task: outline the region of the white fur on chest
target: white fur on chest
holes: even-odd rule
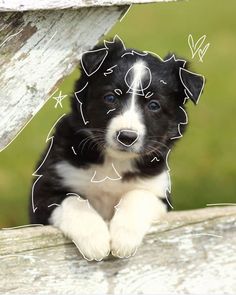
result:
[[[157,176],[149,178],[143,178],[139,177],[128,181],[122,181],[122,174],[126,172],[135,172],[134,168],[132,164],[132,160],[123,160],[111,158],[106,158],[103,164],[95,165],[90,165],[89,168],[77,168],[65,161],[60,162],[56,166],[57,173],[62,179],[63,184],[70,189],[69,193],[75,193],[79,195],[83,198],[87,198],[90,203],[98,212],[103,218],[109,220],[114,215],[114,208],[119,202],[123,194],[136,189],[140,189],[149,191],[153,193],[158,197],[164,198],[169,185],[169,180],[168,173],[165,171]]]

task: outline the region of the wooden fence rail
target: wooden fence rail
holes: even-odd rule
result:
[[[77,249],[70,241],[64,238],[60,231],[50,226],[4,230],[0,230],[0,294],[212,294],[236,294],[236,207],[210,208],[191,211],[174,212],[168,213],[165,221],[153,227],[134,257],[126,259],[116,259],[109,257],[106,261],[96,262],[89,262],[82,258]]]
[[[114,0],[42,0],[38,1],[26,0],[0,0],[0,118],[0,151],[6,148],[25,126],[34,116],[55,91],[58,85],[77,65],[82,53],[93,47],[104,34],[123,16],[132,3],[165,2],[165,0]]]

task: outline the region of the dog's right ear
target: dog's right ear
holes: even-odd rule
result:
[[[102,49],[98,49],[85,52],[82,56],[81,61],[81,65],[83,69],[87,76],[91,76],[92,75],[101,67],[108,53],[108,50],[105,48],[100,48]]]

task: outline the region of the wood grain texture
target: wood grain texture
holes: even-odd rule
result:
[[[0,122],[0,151],[4,149],[27,123],[37,113],[47,100],[51,93],[55,91],[56,85],[75,68],[82,53],[95,45],[100,37],[109,30],[126,10],[126,6],[121,7],[111,6],[113,7],[95,8],[83,8],[79,10],[69,10],[49,11],[5,13],[0,13]]]
[[[178,1],[176,0],[42,0],[38,1],[26,0],[0,0],[0,11],[22,11],[31,10],[54,9],[52,10],[59,9],[64,9],[66,8],[75,9],[83,7],[100,6],[126,5],[134,4],[147,3],[159,2],[163,2]]]
[[[0,294],[236,294],[236,207],[225,207],[223,208],[209,208],[191,211],[169,213],[164,221],[151,228],[142,245],[134,257],[127,259],[114,259],[110,256],[106,261],[98,262],[88,262],[82,258],[77,249],[69,240],[65,239],[58,230],[49,226],[43,227],[6,230],[0,231],[0,257],[1,261],[0,276]]]

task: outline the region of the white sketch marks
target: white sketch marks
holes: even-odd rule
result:
[[[203,47],[202,47],[206,39],[206,35],[201,36],[197,41],[198,42],[194,42],[194,40],[192,34],[189,34],[188,39],[188,44],[191,51],[192,56],[192,60],[198,53],[199,61],[202,62],[203,62],[203,58],[205,55],[210,45],[210,43],[208,43]]]
[[[12,40],[15,36],[19,35],[23,30],[22,28],[21,30],[16,33],[13,34],[7,37],[0,45],[0,49],[5,46],[5,44]]]
[[[63,107],[62,103],[63,99],[64,99],[69,95],[62,95],[62,91],[60,91],[58,96],[54,96],[52,97],[55,101],[56,99],[56,103],[54,107],[57,108],[59,105],[62,109]]]
[[[83,104],[81,100],[79,98],[79,93],[80,93],[87,87],[89,83],[87,81],[85,85],[83,88],[75,92],[74,94],[79,104],[79,108],[81,115],[84,125],[86,125],[90,122],[89,121],[85,119],[83,111]]]
[[[120,21],[121,23],[123,20],[130,11],[130,10],[132,6],[132,3],[127,10],[121,18]]]
[[[37,177],[37,178],[34,182],[32,186],[31,193],[31,202],[33,213],[35,213],[38,208],[35,206],[34,199],[34,194],[35,186],[39,180],[40,180],[42,176],[43,178],[43,174],[39,174],[41,173],[39,172],[41,168],[44,164],[47,159],[49,154],[51,150],[53,145],[54,138],[53,134],[51,137],[51,133],[54,128],[57,124],[66,114],[64,112],[64,114],[60,116],[58,120],[54,123],[48,134],[46,139],[46,143],[50,141],[50,144],[47,152],[42,162],[39,166],[34,172],[32,175],[32,176]],[[47,207],[49,207],[55,205],[59,205],[57,204],[52,204]]]
[[[104,178],[104,176],[100,177],[97,175],[97,171],[94,171],[94,173],[91,179],[91,182],[94,183],[98,183],[103,182],[107,180],[115,181],[118,180],[122,179],[121,175],[118,172],[115,167],[113,163],[111,164],[112,170],[112,172],[111,173],[115,175],[111,177],[112,176],[107,176],[107,174]]]

